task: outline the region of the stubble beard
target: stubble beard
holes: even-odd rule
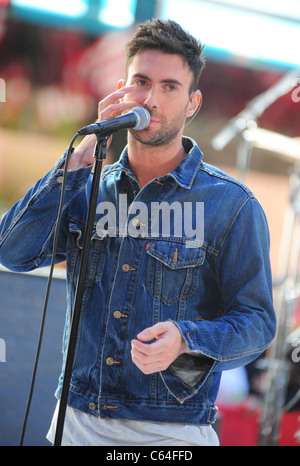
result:
[[[161,129],[151,133],[151,127],[140,131],[139,130],[129,129],[130,134],[133,139],[145,145],[156,147],[162,146],[169,145],[177,138],[178,134],[181,130],[185,120],[185,113],[181,112],[183,114],[173,118],[169,125],[164,117],[160,117],[160,121]]]
[[[145,145],[156,147],[168,145],[177,137],[179,131],[177,129],[172,131],[160,131],[154,134],[147,136],[147,129],[140,131],[130,129],[130,133],[133,139]]]

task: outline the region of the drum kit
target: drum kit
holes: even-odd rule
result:
[[[286,397],[292,369],[296,367],[299,382],[300,364],[300,322],[295,319],[295,314],[300,305],[300,138],[294,138],[258,127],[257,119],[264,111],[270,105],[283,95],[291,91],[300,81],[300,70],[298,69],[286,74],[273,86],[263,93],[254,98],[241,113],[228,122],[226,126],[212,139],[212,147],[217,150],[222,150],[232,138],[237,137],[237,166],[239,173],[239,178],[243,181],[248,171],[254,147],[267,152],[272,156],[280,159],[291,165],[289,176],[289,201],[284,219],[278,265],[278,272],[277,277],[273,284],[274,296],[274,303],[277,320],[277,330],[275,338],[265,357],[257,361],[257,367],[265,371],[265,384],[263,392],[259,430],[258,446],[279,446],[281,425],[283,414],[293,409],[300,401],[300,384],[291,398]],[[300,416],[298,417],[299,428],[294,435],[295,441],[300,443]]]

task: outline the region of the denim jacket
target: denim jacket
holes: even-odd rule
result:
[[[198,424],[214,423],[216,412],[215,401],[222,371],[250,363],[269,346],[274,336],[276,326],[272,298],[268,227],[262,208],[248,188],[216,168],[202,162],[202,152],[191,138],[183,138],[187,156],[175,170],[141,188],[128,162],[126,147],[118,162],[104,168],[100,180],[98,204],[89,254],[89,262],[83,298],[74,364],[69,394],[69,404],[79,410],[102,417]],[[2,220],[0,232],[0,262],[10,270],[27,271],[50,264],[53,244],[53,237],[62,183],[63,156],[53,169],[33,186],[21,201],[16,203]],[[57,262],[66,260],[67,274],[67,308],[63,347],[65,361],[72,309],[81,253],[92,175],[90,166],[68,172],[63,212],[57,246]],[[159,322],[168,320],[175,322],[189,350],[174,361],[167,370],[149,375],[143,374],[131,360],[131,342],[140,331]],[[188,214],[171,221],[161,228],[162,220],[173,210],[160,211],[163,201],[168,208],[185,207]],[[193,234],[198,217],[200,235]],[[55,395],[60,396],[63,374]],[[198,204],[199,211],[187,209]]]

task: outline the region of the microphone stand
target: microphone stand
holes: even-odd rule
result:
[[[297,85],[300,74],[300,69],[298,68],[287,73],[273,85],[270,88],[253,98],[239,114],[231,119],[225,126],[212,140],[212,145],[214,149],[219,151],[223,149],[235,136],[239,135],[237,162],[241,179],[243,179],[249,166],[252,153],[253,142],[258,117],[262,115],[266,109],[278,99],[292,90]]]
[[[82,303],[85,280],[86,276],[93,225],[96,210],[100,179],[102,167],[102,163],[106,156],[107,142],[108,136],[104,136],[100,134],[96,134],[97,140],[94,151],[95,164],[87,217],[85,227],[82,255],[80,263],[79,274],[77,282],[76,289],[68,347],[63,383],[60,401],[55,437],[54,446],[60,446],[61,444],[64,424],[70,384],[74,359],[76,345],[78,326],[79,328],[80,312]]]

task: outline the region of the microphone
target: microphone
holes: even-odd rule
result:
[[[149,125],[150,121],[150,114],[145,108],[141,107],[135,107],[128,113],[115,118],[102,121],[98,122],[82,128],[76,133],[79,135],[100,134],[105,135],[110,134],[119,130],[120,129],[132,128],[138,130],[143,130]]]

